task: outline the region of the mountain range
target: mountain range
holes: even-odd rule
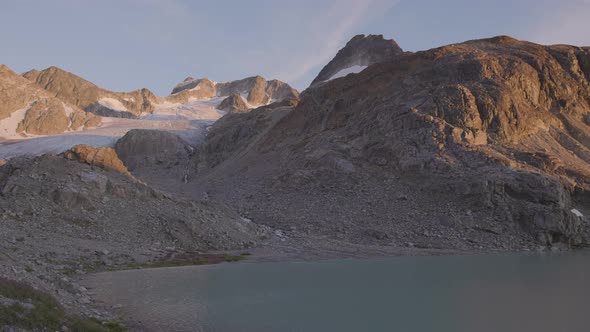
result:
[[[204,103],[214,109],[224,102],[223,111],[242,111],[288,98],[298,98],[298,92],[287,84],[277,80],[267,81],[259,76],[228,82],[219,83],[204,79],[188,79],[178,85],[170,96],[157,96],[145,88],[129,92],[114,92],[100,87],[76,75],[53,66],[43,70],[30,70],[20,76],[3,65],[0,69],[0,86],[2,106],[0,112],[2,119],[7,118],[0,133],[5,139],[21,139],[25,137],[35,137],[88,129],[101,126],[101,117],[138,119],[167,110],[172,106],[183,107],[198,116]]]
[[[1,239],[15,246],[11,263],[0,266],[1,274],[13,279],[24,280],[55,295],[68,310],[96,316],[86,294],[62,283],[65,267],[81,273],[160,261],[176,255],[213,250],[244,250],[267,257],[308,259],[380,254],[408,255],[586,249],[590,244],[590,90],[590,48],[565,45],[541,45],[504,36],[469,41],[417,52],[405,52],[396,42],[379,35],[359,35],[352,38],[320,72],[308,88],[300,93],[286,83],[257,76],[229,82],[188,78],[174,87],[170,96],[156,96],[147,89],[114,93],[55,67],[18,75],[3,65],[0,69],[0,136],[5,137],[0,149],[0,207]],[[42,255],[49,247],[53,254],[46,264]],[[110,317],[106,309],[99,318]]]
[[[587,212],[589,151],[590,49],[570,46],[544,46],[500,36],[413,53],[394,52],[386,48],[379,62],[371,64],[359,73],[327,81],[318,76],[324,83],[305,90],[296,106],[258,109],[246,114],[229,114],[215,123],[191,170],[195,188],[205,188],[249,212],[253,220],[280,228],[299,227],[353,241],[375,241],[386,244],[467,248],[496,244],[500,247],[518,247],[532,242],[547,245],[576,245],[588,242]],[[332,73],[356,63],[346,62],[344,66],[322,71]],[[381,37],[367,36],[367,41]]]

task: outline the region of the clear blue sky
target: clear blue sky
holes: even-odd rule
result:
[[[54,65],[75,73],[111,90],[123,91],[146,87],[161,95],[168,94],[175,84],[188,76],[205,77],[219,81],[233,80],[257,74],[289,82],[300,90],[305,88],[325,63],[356,33],[377,33],[396,40],[404,50],[414,51],[471,39],[504,34],[541,43],[565,43],[590,46],[590,0],[343,0],[217,0],[213,1],[151,0],[0,0],[0,61],[18,72]]]

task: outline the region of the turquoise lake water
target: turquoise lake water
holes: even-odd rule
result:
[[[98,294],[98,298],[112,304],[120,304],[124,313],[151,331],[241,331],[245,332],[286,331],[439,331],[443,332],[478,331],[548,331],[590,331],[590,251],[558,254],[515,254],[476,256],[401,257],[366,259],[348,259],[307,263],[239,263],[208,266],[114,272],[92,275],[87,282]]]

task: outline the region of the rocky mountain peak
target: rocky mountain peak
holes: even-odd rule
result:
[[[41,70],[32,70],[21,75],[25,78],[33,82],[54,96],[60,99],[78,107],[88,112],[103,116],[133,118],[145,113],[151,113],[153,110],[153,104],[158,99],[152,92],[147,89],[142,89],[129,92],[115,92],[104,89],[74,74],[54,66]]]
[[[439,47],[415,53],[403,53],[373,64],[361,72],[315,86],[303,96],[295,108],[258,109],[247,113],[227,114],[212,127],[204,147],[199,150],[200,165],[194,181],[210,190],[232,186],[227,202],[236,202],[237,183],[243,179],[252,181],[242,186],[242,194],[254,207],[249,215],[276,225],[288,225],[292,219],[278,219],[285,204],[302,207],[288,217],[300,218],[297,227],[314,219],[326,220],[312,226],[325,229],[326,234],[337,232],[333,227],[343,215],[352,216],[362,210],[359,201],[405,201],[417,204],[407,209],[408,216],[422,210],[424,220],[439,232],[447,232],[440,219],[445,215],[463,225],[494,230],[488,233],[506,241],[501,246],[513,247],[515,237],[545,246],[585,246],[590,240],[588,217],[590,188],[590,48],[561,45],[545,46],[502,36]],[[383,227],[380,220],[394,216],[407,220],[397,204],[394,209],[384,207],[375,219],[361,213],[362,227],[381,231],[368,236],[377,239],[395,239],[400,230],[395,222]],[[366,37],[355,37],[322,72],[327,76],[363,57]],[[333,213],[320,206],[312,210],[311,205],[327,197],[339,204],[339,210]],[[262,185],[259,176],[278,180]],[[382,184],[387,176],[391,179],[391,188]],[[367,237],[361,230],[354,237]],[[399,53],[389,43],[392,54]],[[218,181],[228,181],[222,185],[212,184]],[[305,193],[296,198],[294,191]]]
[[[171,95],[167,97],[168,102],[184,103],[192,99],[203,100],[209,99],[215,97],[230,97],[234,95],[242,96],[248,108],[256,107],[268,104],[274,102],[293,98],[297,99],[299,96],[299,92],[286,83],[276,80],[267,81],[264,77],[257,75],[238,80],[223,82],[215,82],[206,78],[200,79],[196,79],[189,77],[182,82],[176,85]],[[236,101],[241,103],[235,96],[227,102],[232,104]],[[243,108],[244,104],[239,107]]]
[[[193,89],[197,86],[202,82],[204,81],[206,83],[212,82],[206,78],[198,79],[189,76],[175,86],[172,91],[171,94],[176,94],[184,90],[188,90]]]
[[[403,51],[400,47],[393,39],[389,40],[384,38],[383,35],[364,35],[360,34],[353,37],[320,72],[311,85],[312,87],[322,82],[347,75],[347,74],[359,72],[368,66],[377,63],[385,61],[403,53]]]
[[[222,101],[220,105],[219,104],[218,109],[228,112],[241,112],[246,111],[248,110],[248,106],[242,97],[238,94],[234,93]]]
[[[73,105],[59,99],[29,80],[17,74],[5,66],[0,66],[0,120],[7,120],[0,123],[2,130],[0,135],[4,138],[21,138],[28,135],[49,135],[62,133],[69,130],[76,130],[82,127],[94,127],[101,122],[100,118],[88,113],[82,112]]]

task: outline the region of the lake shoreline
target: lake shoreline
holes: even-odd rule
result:
[[[152,267],[146,266],[139,269],[119,269],[111,271],[101,271],[79,276],[80,283],[87,286],[90,292],[91,298],[95,304],[108,308],[122,318],[131,331],[149,331],[148,327],[138,321],[131,318],[133,314],[127,311],[118,303],[104,302],[105,289],[89,282],[97,276],[130,271],[158,269],[179,269],[208,268],[212,266],[243,264],[259,264],[272,263],[321,262],[348,259],[364,259],[398,257],[451,256],[469,256],[480,255],[537,253],[541,252],[552,253],[561,251],[540,247],[536,250],[525,248],[521,250],[468,250],[425,248],[373,245],[354,244],[327,238],[307,238],[305,242],[296,237],[283,238],[277,237],[260,246],[245,250],[221,251],[213,251],[206,253],[212,255],[229,255],[233,257],[241,255],[244,259],[233,262],[218,262],[211,264],[187,265]]]
[[[182,285],[189,280],[191,285],[198,289],[207,289],[209,283],[219,279],[205,278],[201,275],[223,275],[224,271],[230,271],[228,286],[237,287],[234,282],[243,271],[271,271],[296,269],[322,269],[337,265],[347,264],[358,265],[360,270],[354,273],[365,273],[363,266],[377,262],[388,264],[402,264],[404,273],[417,273],[414,268],[422,266],[426,262],[440,262],[436,265],[446,266],[449,262],[453,264],[464,261],[475,262],[486,269],[491,269],[489,273],[496,273],[493,269],[484,266],[483,261],[500,262],[505,260],[510,262],[509,268],[527,266],[519,263],[521,259],[531,259],[535,261],[546,259],[547,263],[551,263],[561,256],[567,259],[585,250],[577,250],[568,252],[547,251],[543,252],[464,252],[452,254],[448,252],[422,252],[417,255],[395,255],[391,256],[371,255],[367,253],[337,257],[333,254],[328,257],[327,255],[307,253],[307,260],[295,259],[291,256],[285,261],[277,261],[275,256],[272,260],[267,254],[258,256],[256,251],[246,260],[236,263],[224,263],[212,265],[172,267],[145,269],[145,273],[137,274],[138,270],[130,270],[111,272],[101,272],[85,276],[84,284],[94,293],[93,299],[113,306],[114,310],[123,318],[126,326],[132,331],[157,331],[151,326],[161,326],[168,323],[167,312],[160,317],[158,309],[166,308],[165,310],[178,310],[178,314],[186,316],[186,311],[201,309],[180,303],[175,303],[172,295],[145,301],[141,296],[116,303],[122,296],[116,289],[122,287],[118,280],[131,278],[141,284],[148,284],[144,288],[146,293],[155,292],[161,288],[172,287],[169,285]],[[501,269],[498,273],[509,275],[510,269]],[[206,290],[203,301],[207,302],[211,294]],[[240,288],[247,298],[250,290]],[[193,281],[187,275],[195,274],[198,278]],[[426,275],[419,272],[416,277],[422,278]],[[274,274],[270,272],[267,276],[274,280]],[[298,262],[304,262],[310,264],[292,264]],[[444,269],[441,273],[452,273]],[[412,269],[407,269],[409,262],[414,262],[409,265]],[[288,272],[285,278],[291,278]],[[394,284],[400,287],[404,283]],[[230,291],[231,296],[238,296]],[[415,256],[416,260],[408,259]],[[211,330],[204,327],[203,331]],[[249,278],[247,273],[243,278]],[[189,293],[193,292],[189,286]]]

